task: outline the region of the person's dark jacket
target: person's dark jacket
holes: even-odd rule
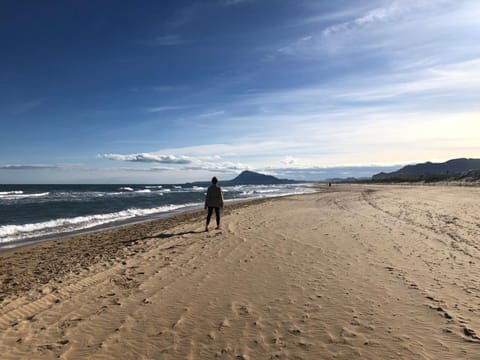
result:
[[[223,194],[223,193],[220,187],[215,184],[213,184],[208,188],[205,203],[205,208],[210,207],[218,207],[223,208],[224,203]]]

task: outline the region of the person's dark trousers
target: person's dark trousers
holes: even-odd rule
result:
[[[220,226],[220,208],[218,207],[208,207],[207,222],[207,226],[209,225],[213,210],[214,208],[215,210],[216,216],[216,220],[217,226]]]

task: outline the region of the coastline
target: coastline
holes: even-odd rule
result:
[[[204,211],[193,211],[165,219],[12,249],[1,253],[0,349],[5,359],[28,358],[149,358],[153,359],[216,358],[343,359],[358,358],[381,359],[396,358],[423,359],[427,358],[478,359],[480,327],[478,300],[480,284],[479,209],[477,188],[453,187],[338,185],[314,194],[259,199],[229,205],[222,216],[223,232],[204,232]]]
[[[18,190],[0,194],[2,219],[0,227],[0,251],[41,241],[71,237],[77,235],[170,217],[187,211],[201,209],[204,201],[203,189],[195,186],[191,188],[171,185],[158,186],[136,185],[132,187],[119,187],[115,185],[65,185],[62,189],[55,185],[36,185],[32,188],[12,187]],[[279,187],[254,185],[226,188],[226,203],[310,192],[311,184],[287,184]],[[20,200],[16,199],[20,195]]]
[[[57,280],[73,272],[77,272],[101,261],[114,261],[119,259],[125,246],[137,245],[140,241],[156,237],[152,234],[166,231],[177,226],[189,224],[203,224],[205,220],[205,211],[200,209],[169,213],[155,220],[149,219],[141,220],[108,226],[104,228],[83,230],[66,236],[59,235],[52,238],[47,238],[19,244],[10,248],[0,248],[0,303],[5,296],[13,295],[18,296],[28,291],[33,287],[48,283],[54,273]],[[239,200],[227,203],[222,216],[228,215],[233,211],[251,205],[277,199],[277,197],[262,198]]]
[[[171,212],[162,213],[126,220],[122,220],[110,223],[108,223],[82,229],[57,233],[36,237],[31,237],[5,243],[0,243],[0,254],[5,251],[12,250],[27,246],[33,245],[44,242],[57,240],[60,241],[90,234],[112,230],[118,229],[140,224],[151,222],[160,221],[181,215],[185,213],[200,211],[200,205],[194,206],[171,211]]]

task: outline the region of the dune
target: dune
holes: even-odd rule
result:
[[[3,359],[35,358],[90,359],[408,359],[480,359],[480,189],[450,186],[336,185],[331,188],[319,187],[319,193],[253,201],[228,206],[222,219],[223,231],[204,232],[204,213],[197,211],[162,220],[21,247],[0,253],[0,351]]]

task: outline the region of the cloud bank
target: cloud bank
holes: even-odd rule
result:
[[[139,162],[142,163],[151,163],[174,164],[189,164],[192,162],[189,158],[184,156],[166,155],[158,155],[146,153],[142,153],[140,154],[132,154],[128,155],[114,154],[99,154],[98,156],[105,159],[117,161]]]

